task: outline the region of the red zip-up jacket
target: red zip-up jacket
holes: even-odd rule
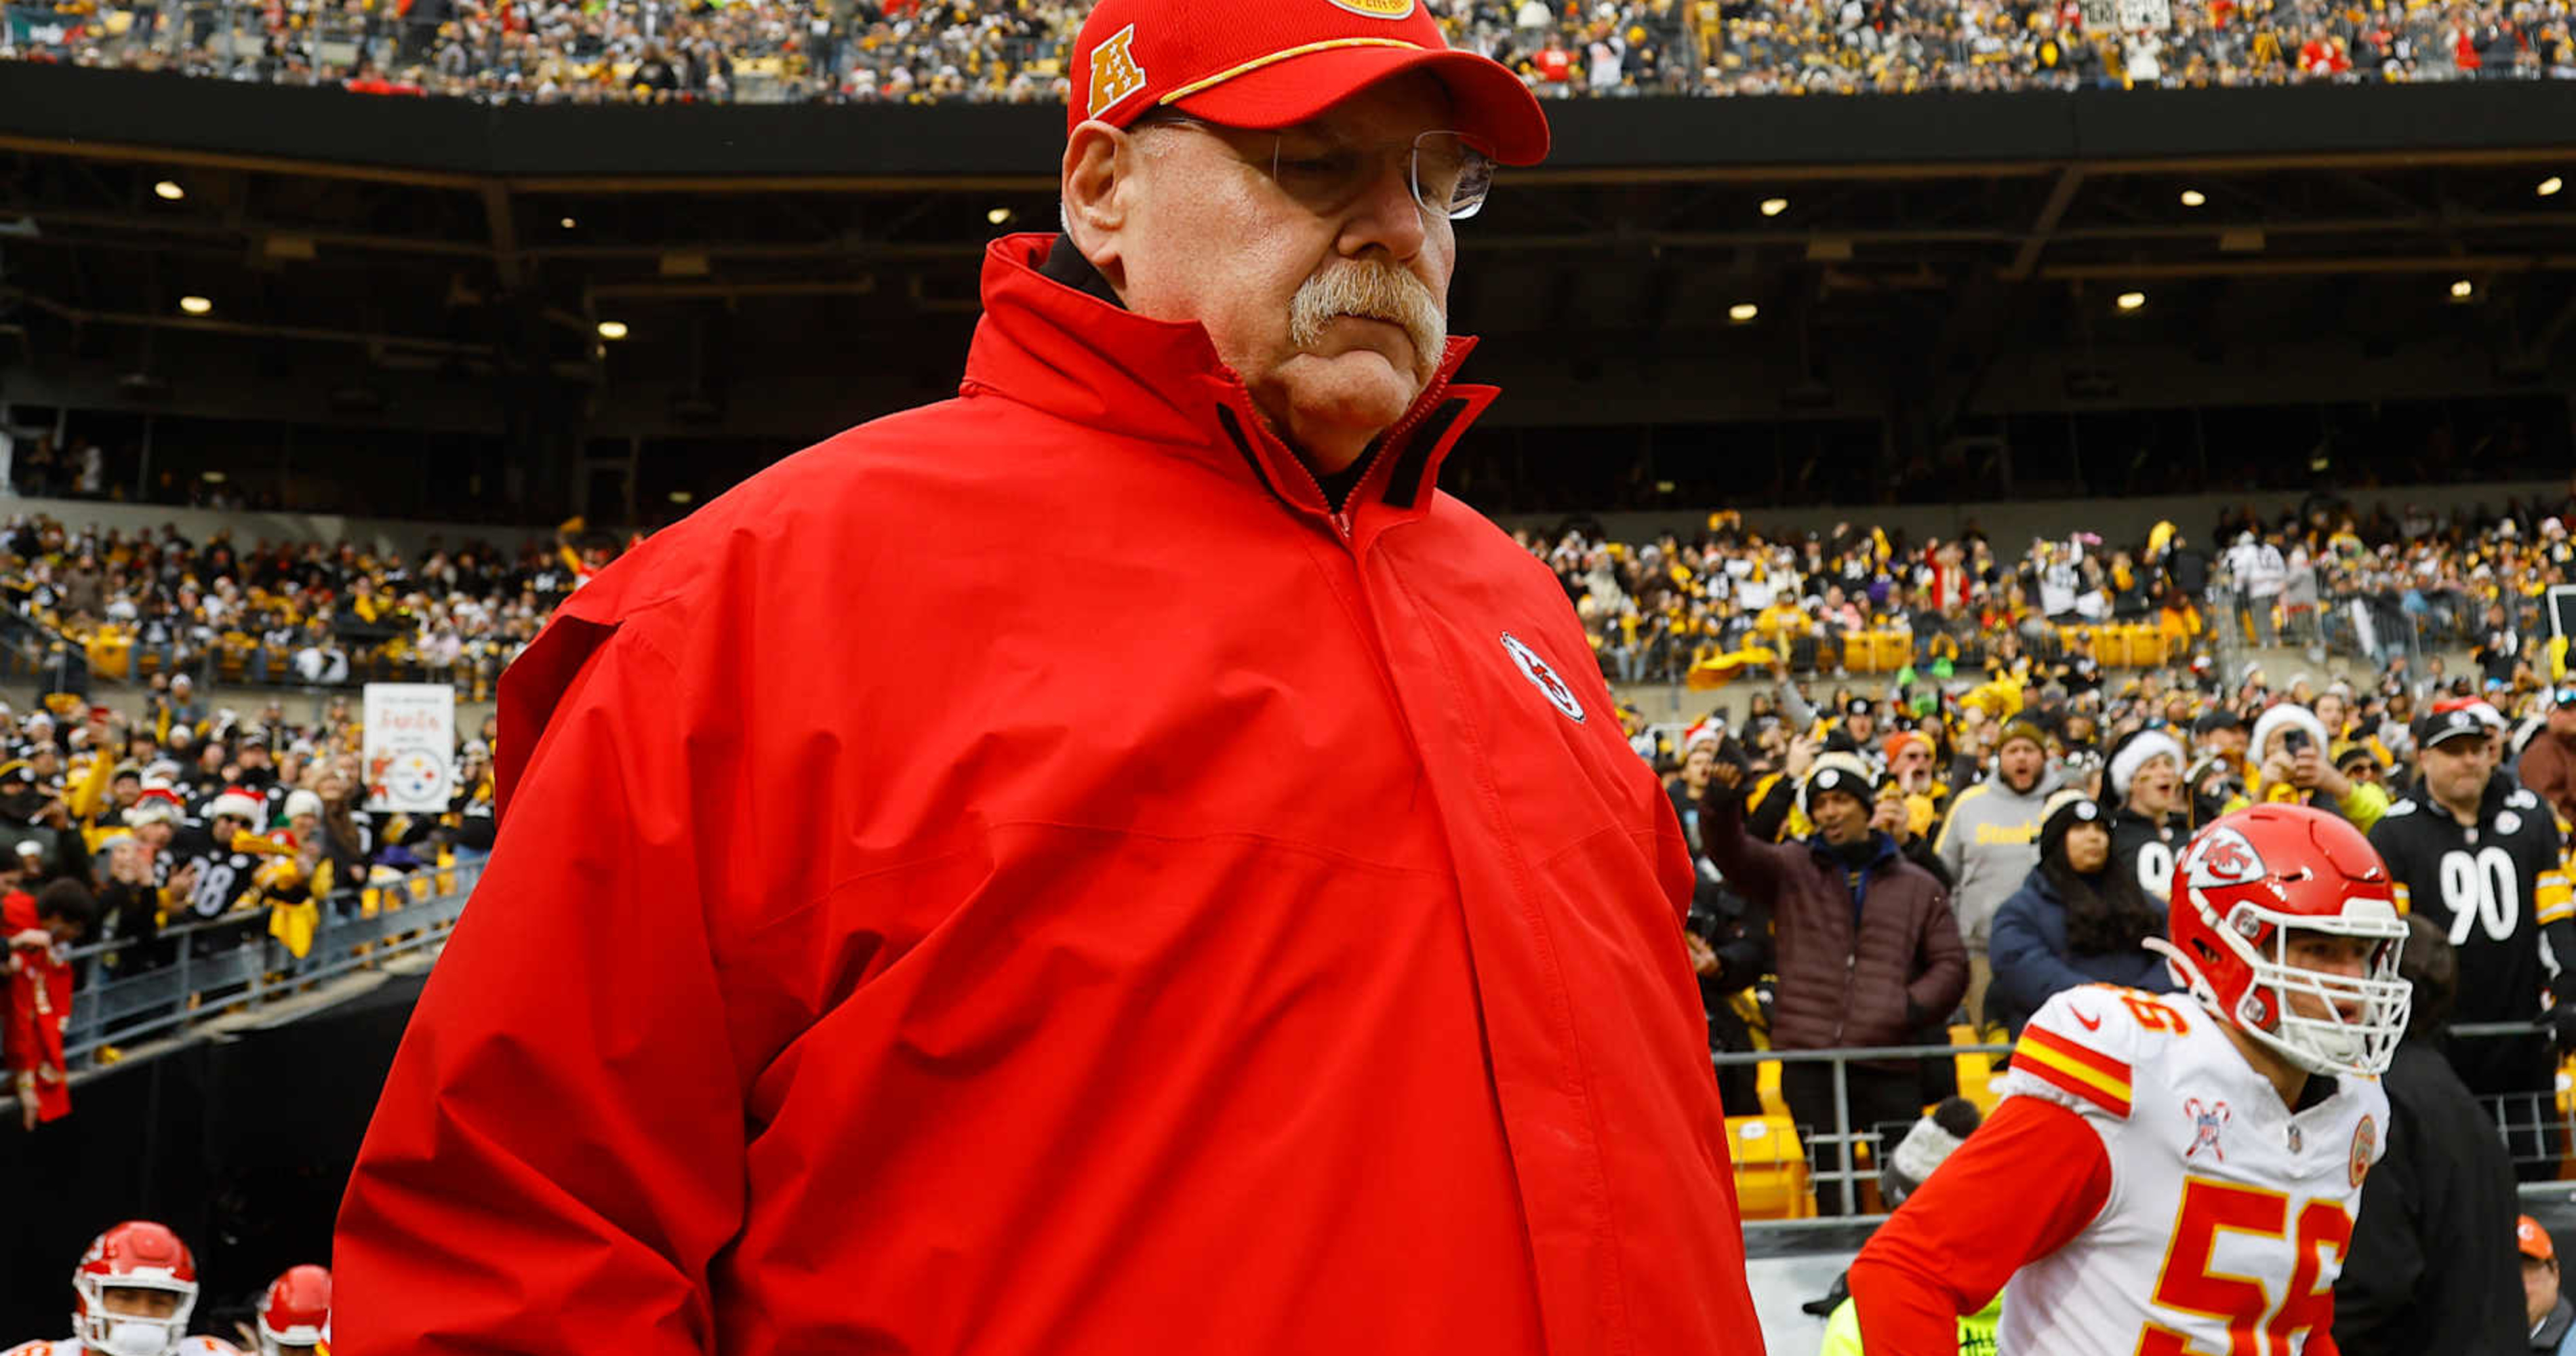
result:
[[[1494,391],[1451,384],[1463,339],[1337,514],[1194,325],[1153,322],[1038,273],[1045,237],[997,241],[961,398],[859,427],[754,477],[581,588],[503,681],[496,852],[407,1032],[342,1208],[334,1260],[340,1353],[729,1353],[1759,1353],[1722,1121],[1680,925],[1693,874],[1668,798],[1625,741],[1578,624],[1548,570],[1433,483],[1441,457]]]

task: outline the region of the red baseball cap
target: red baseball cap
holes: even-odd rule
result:
[[[2516,1231],[2518,1250],[2523,1257],[2554,1261],[2554,1245],[2550,1235],[2531,1216],[2523,1215],[2518,1218]]]
[[[1531,165],[1546,157],[1551,136],[1541,104],[1513,72],[1488,57],[1449,48],[1437,22],[1420,0],[1265,0],[1261,4],[1223,5],[1162,0],[1100,0],[1084,22],[1071,59],[1068,131],[1090,118],[1124,127],[1149,110],[1169,104],[1212,123],[1267,130],[1303,122],[1369,86],[1412,70],[1434,75],[1448,87],[1458,128],[1502,164]]]

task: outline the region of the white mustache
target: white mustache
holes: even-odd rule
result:
[[[1444,352],[1447,335],[1445,315],[1427,286],[1413,275],[1382,259],[1345,260],[1304,282],[1292,300],[1289,330],[1291,343],[1302,350],[1319,342],[1324,327],[1332,320],[1346,315],[1381,320],[1404,327],[1414,350],[1417,383],[1428,385]]]

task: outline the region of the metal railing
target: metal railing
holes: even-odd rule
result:
[[[393,882],[340,891],[315,902],[318,916],[309,949],[300,959],[268,934],[269,910],[257,907],[162,929],[148,940],[110,939],[82,945],[68,954],[79,970],[65,1041],[66,1065],[75,1072],[98,1065],[101,1051],[182,1035],[190,1028],[303,993],[326,981],[442,944],[460,915],[483,868],[480,862],[419,869]],[[167,948],[168,963],[136,969],[139,959]]]
[[[1877,1126],[1857,1127],[1852,1124],[1847,1069],[1853,1063],[2007,1056],[2017,1047],[2008,1043],[1860,1047],[1828,1050],[1713,1051],[1711,1061],[1715,1068],[1755,1068],[1765,1063],[1830,1065],[1833,1072],[1833,1120],[1829,1131],[1802,1124],[1795,1126],[1806,1160],[1809,1189],[1820,1206],[1830,1188],[1841,1208],[1839,1213],[1808,1218],[1744,1219],[1747,1232],[1824,1230],[1887,1217],[1861,1212],[1863,1182],[1875,1181],[1893,1146]],[[2533,1092],[2478,1096],[2477,1100],[2493,1121],[2521,1181],[2519,1191],[2525,1198],[2565,1196],[2576,1189],[2576,1181],[2535,1179],[2535,1174],[2576,1160],[2576,1122],[2561,1112],[2557,1092]],[[2472,1040],[2514,1038],[2548,1034],[2547,1029],[2533,1022],[2459,1024],[2448,1028],[2450,1037]]]

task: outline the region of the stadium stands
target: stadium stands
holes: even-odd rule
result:
[[[6,53],[26,59],[178,71],[226,79],[342,85],[356,92],[538,102],[1061,101],[1064,59],[1086,7],[1063,0],[898,0],[842,6],[794,2],[581,5],[484,0],[413,0],[402,5],[178,2],[150,5],[60,0],[8,7]],[[2521,0],[2505,6],[2450,0],[2401,7],[2199,0],[2171,6],[2169,25],[2122,31],[2088,19],[2080,0],[1750,0],[1630,0],[1552,5],[1536,0],[1430,0],[1455,44],[1496,56],[1549,97],[1829,93],[2576,78],[2567,0]]]

